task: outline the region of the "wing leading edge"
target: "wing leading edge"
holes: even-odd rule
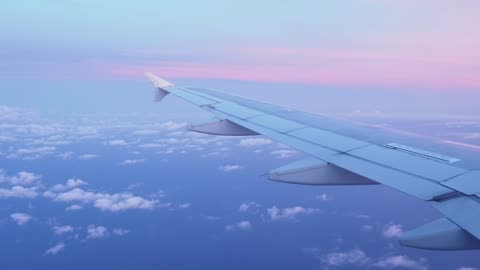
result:
[[[185,87],[179,87],[150,73],[145,74],[156,86],[155,100],[159,101],[169,94],[179,97],[215,115],[219,120],[188,128],[193,131],[210,134],[236,136],[261,134],[310,155],[311,157],[274,170],[268,175],[272,180],[299,184],[322,185],[350,185],[383,184],[430,203],[447,217],[435,221],[408,232],[401,238],[400,243],[408,247],[438,250],[453,250],[480,249],[480,172],[454,166],[457,159],[393,143],[381,145],[367,140],[356,138],[328,128],[326,124],[322,127],[311,125],[312,120],[328,123],[329,119],[307,115],[298,117],[296,111],[211,90]]]

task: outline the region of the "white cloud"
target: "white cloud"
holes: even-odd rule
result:
[[[83,208],[82,206],[77,204],[72,204],[74,205],[71,205],[65,208],[66,211],[72,211],[84,209]]]
[[[160,125],[161,128],[171,131],[175,130],[180,129],[187,126],[188,124],[184,122],[179,123],[171,121],[169,121]]]
[[[157,148],[161,148],[165,147],[165,144],[151,143],[147,143],[149,144],[142,144],[138,146],[145,149]]]
[[[0,142],[4,143],[7,142],[12,142],[16,140],[14,137],[8,136],[0,136]]]
[[[370,232],[375,228],[371,225],[364,225],[363,227],[362,225],[362,230],[368,232]]]
[[[184,204],[180,204],[177,206],[181,209],[186,209],[191,207],[191,204],[189,203],[182,203]]]
[[[398,224],[388,224],[384,229],[382,233],[384,237],[389,238],[397,238],[402,236],[404,232],[403,231],[402,225]]]
[[[160,131],[151,129],[145,129],[141,130],[138,130],[133,132],[134,135],[155,135],[160,133]]]
[[[0,198],[35,198],[38,194],[35,187],[28,187],[28,188],[20,186],[14,186],[9,189],[1,188],[0,189]]]
[[[241,146],[248,147],[256,146],[267,145],[272,144],[272,141],[268,139],[262,138],[248,138],[240,141],[239,145]]]
[[[94,154],[81,154],[83,155],[79,155],[78,158],[80,160],[89,160],[93,159],[98,158],[98,155]]]
[[[51,146],[41,146],[43,147],[24,148],[18,149],[11,152],[6,156],[9,159],[18,159],[31,160],[41,158],[41,157],[53,154],[55,152],[56,148]]]
[[[65,244],[63,243],[59,243],[54,246],[50,248],[45,251],[44,255],[55,255],[61,251],[65,248]]]
[[[69,225],[64,225],[66,226],[55,226],[52,228],[55,234],[58,235],[62,235],[67,233],[75,231],[73,227]]]
[[[249,202],[245,203],[241,203],[239,207],[238,211],[243,213],[247,212],[250,208],[254,207],[259,206],[256,202]]]
[[[21,226],[26,224],[32,220],[32,216],[29,215],[25,213],[14,213],[10,215],[11,219],[16,223]]]
[[[71,178],[73,179],[68,179],[65,184],[60,184],[54,185],[51,189],[51,190],[59,192],[59,191],[63,191],[75,188],[80,186],[87,185],[87,184],[88,183],[81,179],[75,179]]]
[[[73,157],[75,153],[73,152],[63,152],[65,153],[61,153],[57,155],[60,158],[64,160],[67,160],[73,158]]]
[[[127,159],[129,160],[125,160],[120,163],[120,165],[132,165],[142,163],[146,160],[143,159]]]
[[[87,228],[87,238],[90,239],[95,239],[102,238],[108,236],[108,230],[107,228],[103,226],[99,226],[89,225]]]
[[[115,146],[124,146],[129,144],[124,140],[118,139],[116,140],[111,140],[107,142],[108,145]]]
[[[245,220],[234,224],[227,225],[225,228],[227,231],[236,231],[238,230],[243,231],[247,231],[252,229],[252,225],[250,221]]]
[[[49,197],[56,201],[88,203],[101,210],[115,212],[133,209],[153,209],[159,204],[158,200],[152,200],[137,196],[130,193],[116,193],[112,194],[106,193],[98,193],[86,191],[80,188],[76,188],[65,192],[57,193],[52,192],[45,194],[44,192],[44,196]]]
[[[114,228],[112,231],[113,234],[118,236],[122,236],[127,234],[131,231],[130,230],[121,228]]]
[[[474,267],[464,267],[466,266],[458,268],[458,270],[478,270],[478,268]]]
[[[223,166],[220,166],[217,168],[221,171],[225,172],[229,172],[239,170],[243,168],[242,166],[238,165],[227,165]]]
[[[191,140],[187,138],[182,139],[174,138],[168,138],[166,139],[159,139],[158,142],[164,144],[185,144],[189,142]]]
[[[267,211],[268,215],[272,221],[281,220],[294,220],[296,219],[298,215],[307,215],[318,212],[320,210],[318,209],[310,208],[306,208],[299,206],[281,209],[280,209],[275,206],[271,207],[273,208],[268,208]]]
[[[396,268],[403,268],[412,269],[423,270],[427,270],[428,268],[426,264],[426,260],[421,258],[419,261],[411,259],[409,257],[401,255],[397,255],[399,256],[392,256],[379,259],[376,263],[372,265],[377,267],[389,269]]]
[[[19,172],[16,176],[11,177],[10,181],[12,185],[31,185],[38,181],[42,177],[39,175],[37,175],[33,173],[22,171],[23,172]]]
[[[324,201],[328,201],[329,200],[329,196],[327,194],[323,193],[323,194],[316,195],[315,198],[318,200]]]
[[[369,263],[370,259],[365,252],[359,249],[354,249],[349,251],[343,252],[337,252],[329,253],[321,257],[321,261],[328,266],[341,266],[348,265],[361,266]]]
[[[278,150],[275,150],[269,153],[272,155],[276,158],[289,158],[297,154],[297,151],[286,149],[282,149]]]
[[[370,257],[362,250],[357,248],[347,251],[338,251],[325,254],[321,254],[318,249],[311,249],[313,254],[322,261],[323,264],[327,267],[344,267],[348,266],[370,268],[376,268],[393,269],[398,268],[420,270],[427,270],[428,268],[426,259],[422,258],[415,260],[403,255],[397,255],[375,258]]]
[[[41,178],[41,176],[30,172],[27,172],[23,171],[16,174],[18,175],[10,176],[6,175],[4,171],[0,169],[0,182],[6,182],[12,185],[32,185],[38,183]]]

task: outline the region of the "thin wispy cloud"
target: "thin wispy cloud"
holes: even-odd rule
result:
[[[14,213],[10,215],[10,217],[17,225],[22,226],[30,222],[33,218],[31,215],[24,213]]]
[[[66,245],[65,244],[61,242],[51,247],[45,251],[44,255],[55,255],[59,253],[60,252],[65,249]]]

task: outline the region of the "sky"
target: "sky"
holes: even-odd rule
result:
[[[1,75],[5,78],[119,78],[130,79],[140,76],[147,68],[169,78],[230,79],[270,82],[304,83],[337,86],[350,86],[422,88],[437,90],[474,90],[479,88],[478,68],[480,37],[476,13],[480,4],[475,0],[447,1],[396,1],[392,0],[296,1],[208,1],[149,1],[129,2],[107,1],[4,1],[0,15],[2,27],[1,44],[2,64]]]
[[[174,97],[168,97],[161,104],[153,102],[152,84],[142,75],[147,70],[176,84],[212,88],[316,113],[338,116],[480,146],[480,55],[479,2],[471,0],[431,0],[251,1],[188,0],[170,1],[45,1],[2,1],[0,12],[0,230],[3,264],[9,269],[106,269],[246,269],[438,269],[479,270],[478,252],[432,252],[401,247],[397,240],[404,232],[440,217],[429,205],[383,186],[367,187],[315,187],[273,183],[264,178],[266,172],[304,157],[301,153],[262,137],[230,138],[198,135],[185,131],[186,124],[205,120],[212,116]]]

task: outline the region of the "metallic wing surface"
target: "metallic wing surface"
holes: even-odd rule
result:
[[[480,249],[480,171],[478,165],[479,149],[473,146],[417,136],[403,132],[382,130],[378,127],[356,124],[342,120],[303,112],[207,89],[187,87],[179,87],[150,73],[145,74],[156,86],[155,100],[159,101],[171,93],[215,115],[218,120],[189,127],[189,130],[209,134],[232,136],[262,135],[308,154],[310,157],[273,170],[268,175],[271,180],[289,183],[313,185],[360,185],[383,184],[429,203],[446,217],[424,225],[404,234],[400,241],[402,245],[417,248],[437,250],[455,250]],[[430,150],[435,148],[439,153]]]

